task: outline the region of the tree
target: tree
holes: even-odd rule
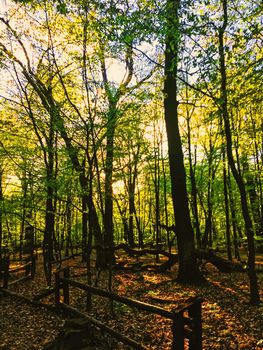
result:
[[[218,30],[219,48],[218,46],[220,65],[221,85],[220,108],[224,123],[226,142],[226,150],[230,168],[239,189],[242,212],[245,224],[248,246],[248,274],[250,282],[250,300],[252,304],[260,304],[260,299],[255,268],[255,257],[254,234],[253,226],[249,211],[246,189],[242,176],[238,171],[236,167],[232,149],[232,138],[228,108],[228,103],[227,80],[225,58],[225,53],[224,38],[228,23],[228,7],[227,0],[222,0],[223,14],[223,19],[222,26]]]
[[[202,280],[196,262],[194,241],[206,248],[228,247],[233,243],[237,258],[240,239],[250,226],[257,235],[261,235],[262,207],[262,142],[258,80],[260,76],[259,22],[258,5],[244,0],[239,8],[237,0],[229,2],[208,0],[204,3],[169,0],[163,13],[164,1],[111,1],[97,0],[77,2],[73,0],[67,3],[63,1],[21,1],[22,5],[14,4],[12,10],[3,11],[0,27],[1,70],[8,74],[13,83],[8,85],[4,98],[16,121],[21,120],[26,135],[33,132],[39,160],[32,162],[30,152],[15,151],[20,163],[11,162],[17,178],[17,189],[11,188],[12,195],[4,196],[3,233],[16,245],[19,237],[21,250],[27,221],[34,221],[40,239],[50,243],[48,251],[58,250],[58,239],[62,243],[66,232],[68,243],[81,241],[83,258],[89,260],[93,242],[97,249],[97,263],[103,262],[105,267],[112,265],[114,244],[126,240],[132,246],[137,244],[137,237],[141,248],[145,244],[166,244],[163,228],[171,225],[175,216],[180,262],[178,280]],[[249,260],[253,265],[253,238],[250,234],[249,243]],[[168,150],[163,129],[163,111],[165,116]],[[173,241],[167,229],[167,245],[169,250]],[[33,212],[28,199],[32,196],[34,205]],[[19,19],[26,23],[22,28],[17,25]],[[168,156],[171,176],[167,178]],[[248,271],[253,284],[253,267]],[[165,48],[164,56],[160,48],[163,44]],[[164,92],[159,90],[164,81]],[[225,7],[228,11],[215,11]],[[32,219],[26,219],[32,211]],[[29,189],[33,175],[33,186]]]
[[[0,163],[0,261],[2,261],[3,245],[3,210],[3,172],[2,163]]]
[[[165,59],[164,101],[165,117],[168,144],[168,148],[172,189],[172,195],[177,238],[178,246],[179,262],[178,281],[183,282],[200,282],[203,278],[199,270],[195,253],[194,234],[191,222],[187,196],[186,181],[186,175],[184,165],[182,145],[180,135],[178,121],[178,103],[177,99],[178,91],[177,79],[178,69],[179,47],[180,39],[179,18],[180,0],[168,0],[166,7],[166,36]]]

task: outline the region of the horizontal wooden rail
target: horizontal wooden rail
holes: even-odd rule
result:
[[[0,288],[0,295],[3,294],[5,295],[14,297],[28,304],[43,308],[43,307],[54,312],[56,311],[56,308],[52,305],[43,303],[39,301],[35,300],[33,300],[23,295],[12,291],[4,288]]]
[[[25,275],[27,276],[24,276],[20,278],[8,283],[8,286],[11,286],[23,281],[30,279],[31,279],[31,276],[29,275]]]
[[[48,296],[54,293],[55,292],[55,288],[51,288],[47,290],[46,290],[39,294],[33,297],[33,300],[39,300],[43,299],[43,298]]]
[[[23,258],[19,259],[21,258],[15,258],[9,259],[10,263],[21,262],[19,263],[24,262],[28,262],[29,257],[25,257]]]
[[[70,285],[86,291],[96,295],[112,299],[113,300],[120,302],[127,305],[131,307],[135,307],[143,311],[147,311],[167,318],[173,320],[174,318],[174,313],[165,310],[159,307],[149,304],[125,297],[94,287],[66,278],[59,278],[60,282],[65,282]]]
[[[185,350],[185,339],[189,340],[189,350],[202,350],[202,327],[201,310],[202,298],[192,298],[178,308],[168,311],[160,307],[129,298],[98,288],[70,279],[70,269],[67,267],[55,273],[55,302],[56,306],[63,305],[64,308],[90,320],[94,324],[110,333],[115,337],[119,339],[125,344],[129,345],[136,349],[147,349],[146,347],[112,329],[99,321],[69,306],[70,300],[69,288],[70,286],[78,288],[87,292],[87,296],[91,295],[95,295],[107,298],[112,301],[116,301],[124,304],[130,307],[134,307],[140,310],[159,315],[172,320],[172,350]],[[64,304],[60,302],[60,289],[63,289]],[[129,343],[125,340],[132,341]]]
[[[14,273],[25,269],[26,267],[31,266],[32,262],[31,264],[31,261],[27,262],[26,264],[18,266],[18,267],[11,268],[9,269],[9,273]]]
[[[34,278],[35,270],[35,266],[36,268],[35,261],[36,257],[37,256],[33,255],[24,260],[26,263],[22,265],[12,268],[10,268],[10,262],[13,262],[8,257],[1,260],[0,265],[1,263],[0,270],[0,277],[3,281],[1,289],[2,288],[8,288],[8,286],[14,285],[18,283],[26,280],[30,278],[32,279]],[[18,278],[16,280],[9,282],[9,277],[13,274],[18,273],[16,272],[23,271],[25,272],[25,276]]]
[[[189,298],[183,305],[178,308],[177,308],[172,311],[178,312],[182,312],[187,311],[187,310],[195,305],[199,304],[201,304],[199,303],[203,301],[203,299],[199,297],[194,297],[196,298]]]
[[[62,258],[59,260],[53,260],[51,263],[51,265],[59,265],[63,262],[71,259],[75,259],[75,257],[77,257],[81,255],[83,253],[75,253],[75,254],[68,256],[66,256]]]
[[[110,334],[124,343],[131,346],[132,347],[137,350],[148,350],[148,348],[135,341],[128,337],[118,332],[111,328],[94,318],[88,315],[83,313],[72,307],[64,303],[60,303],[60,306],[65,309],[80,317],[83,317],[89,321],[89,322],[98,327],[104,331]]]

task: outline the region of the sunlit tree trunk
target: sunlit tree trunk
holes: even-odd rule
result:
[[[104,87],[108,104],[106,131],[106,149],[105,172],[105,189],[104,224],[104,232],[105,230],[104,242],[107,249],[107,259],[110,267],[114,258],[114,238],[113,215],[113,169],[115,133],[117,124],[118,112],[118,104],[133,76],[133,58],[132,43],[126,45],[126,66],[128,73],[123,81],[115,91],[111,87],[108,78],[105,57],[104,46],[101,42],[99,57],[100,55],[101,70]]]
[[[190,120],[191,118],[189,113],[187,109],[187,129],[188,149],[189,167],[191,186],[191,191],[192,207],[193,219],[196,237],[196,242],[198,247],[200,248],[201,246],[201,235],[199,219],[198,205],[197,196],[197,187],[196,183],[194,167],[192,154],[191,147],[192,149],[191,135]]]

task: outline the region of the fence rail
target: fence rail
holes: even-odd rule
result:
[[[172,328],[171,326],[173,340],[171,350],[185,350],[187,341],[188,339],[188,350],[202,350],[202,332],[201,309],[202,301],[200,298],[196,298],[187,303],[180,308],[176,309],[171,312],[157,306],[121,296],[102,289],[93,287],[89,285],[83,284],[74,280],[70,279],[70,271],[68,267],[58,271],[55,275],[55,302],[56,306],[60,306],[80,316],[85,317],[92,323],[120,340],[125,344],[131,346],[135,349],[147,349],[146,347],[123,335],[99,321],[86,314],[85,314],[70,306],[69,286],[81,289],[87,292],[88,295],[95,295],[107,298],[127,305],[138,309],[144,311],[162,316],[172,320]],[[61,288],[63,291],[63,304],[60,300],[61,298],[60,292]]]
[[[10,269],[10,264],[12,261],[7,257],[3,258],[0,262],[0,276],[2,280],[2,287],[6,289],[10,286],[26,280],[29,279],[33,279],[35,274],[35,255],[33,255],[21,261],[25,263],[17,267],[11,268]],[[12,281],[10,281],[10,279],[11,275],[16,273],[20,271],[24,271],[25,275]]]

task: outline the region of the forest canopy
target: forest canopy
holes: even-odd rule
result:
[[[0,25],[0,124],[0,258],[9,251],[22,251],[28,246],[33,235],[34,247],[43,250],[47,282],[51,280],[51,263],[62,250],[67,255],[75,248],[82,249],[83,259],[89,259],[93,247],[96,251],[97,264],[106,267],[114,261],[114,247],[123,242],[132,248],[152,247],[157,251],[179,252],[179,280],[190,280],[197,276],[196,250],[225,250],[229,260],[240,259],[240,248],[247,248],[247,261],[252,303],[259,303],[255,265],[255,252],[263,250],[263,212],[262,165],[263,157],[262,106],[262,3],[252,0],[207,0],[198,2],[185,0],[153,0],[11,1],[1,0]]]

